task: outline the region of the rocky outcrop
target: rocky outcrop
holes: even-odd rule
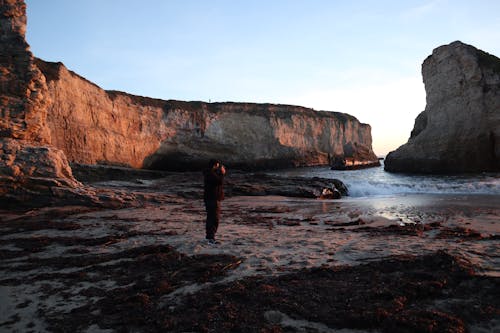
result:
[[[59,198],[69,199],[73,203],[87,201],[79,197],[86,195],[78,188],[82,188],[82,184],[75,180],[66,157],[62,151],[49,146],[38,146],[19,140],[5,138],[0,141],[0,201],[3,207],[16,206],[28,204],[34,206],[42,206],[47,205]]]
[[[65,68],[61,63],[48,63],[37,59],[37,64],[46,77],[49,94],[52,102],[48,109],[48,120],[53,145],[63,150],[71,162],[90,164],[110,164],[153,169],[174,170],[198,169],[204,166],[209,158],[218,158],[231,167],[246,168],[287,167],[303,165],[326,165],[336,156],[349,157],[360,162],[378,161],[371,148],[371,128],[349,115],[340,113],[316,111],[298,106],[244,103],[210,103],[152,99],[114,91],[106,91]]]
[[[11,138],[31,141],[39,144],[50,143],[50,135],[45,121],[47,113],[46,107],[50,101],[47,97],[46,92],[45,78],[33,63],[33,57],[25,40],[26,22],[26,6],[23,1],[15,0],[3,0],[0,4],[0,112],[0,138]]]
[[[416,119],[414,128],[407,143],[388,155],[385,161],[385,170],[397,172],[444,173],[495,171],[500,171],[500,59],[473,47],[458,41],[435,49],[422,65],[422,71],[427,97],[426,109]]]
[[[113,206],[119,205],[124,200],[113,194],[100,194],[84,186],[74,178],[66,156],[63,151],[50,145],[51,141],[50,130],[46,123],[48,107],[52,102],[49,97],[45,77],[36,66],[28,45],[25,40],[26,22],[26,6],[22,0],[1,0],[0,5],[0,173],[0,208],[40,207],[56,203],[73,204],[80,203]]]
[[[67,159],[62,151],[46,145],[50,142],[50,131],[46,124],[47,107],[50,102],[44,77],[34,64],[33,57],[25,40],[26,20],[25,12],[26,8],[24,2],[13,0],[3,0],[0,5],[0,89],[0,200],[3,205],[29,202],[35,195],[39,198],[46,198],[65,191],[71,191],[80,185],[73,177]]]

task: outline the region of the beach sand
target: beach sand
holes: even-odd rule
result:
[[[221,244],[209,245],[204,238],[204,207],[200,200],[171,196],[141,208],[99,209],[84,207],[54,207],[16,213],[2,211],[0,227],[1,274],[0,331],[18,332],[65,331],[97,332],[128,331],[196,331],[343,332],[393,331],[395,322],[408,332],[422,331],[422,327],[457,328],[463,327],[473,332],[491,332],[500,330],[498,292],[500,269],[498,233],[500,229],[500,197],[494,196],[437,195],[405,195],[407,196],[330,200],[308,199],[277,196],[233,196],[223,202],[222,218],[217,237]],[[350,305],[347,299],[320,298],[330,294],[334,277],[324,280],[325,274],[349,274],[345,286],[335,286],[340,290],[350,290],[359,304]],[[425,295],[433,288],[440,289],[425,297],[407,295],[419,282]],[[386,279],[395,284],[389,292],[379,280],[389,272],[398,276]],[[469,283],[470,295],[456,287]],[[386,292],[384,303],[372,300]],[[203,303],[212,298],[220,303]],[[418,273],[407,273],[420,266]],[[301,303],[308,304],[309,310],[303,309]],[[319,298],[311,306],[311,297]],[[358,313],[360,319],[353,319],[353,313]]]

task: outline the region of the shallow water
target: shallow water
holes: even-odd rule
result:
[[[244,238],[253,238],[256,227],[268,230],[257,232],[258,238],[251,242],[243,242],[245,247],[258,244],[251,251],[254,256],[262,258],[273,266],[300,267],[311,267],[331,262],[342,265],[353,265],[397,255],[417,255],[443,250],[463,258],[479,268],[482,274],[500,277],[499,247],[497,237],[500,230],[500,207],[497,203],[500,196],[486,195],[431,195],[413,194],[394,197],[384,197],[363,199],[321,200],[277,197],[238,197],[229,199],[225,204],[224,212],[226,223],[232,220],[232,211],[238,211],[238,215],[244,215],[245,221],[256,221],[258,217],[268,218],[273,224],[268,228],[264,225],[250,225],[250,234],[246,234]],[[242,224],[234,220],[235,225],[222,225],[224,244],[242,232]],[[423,232],[408,232],[416,225],[438,225],[435,227],[417,229]],[[295,222],[291,227],[282,223],[288,221]],[[469,232],[477,233],[481,237],[469,236]],[[260,251],[267,247],[270,252]]]

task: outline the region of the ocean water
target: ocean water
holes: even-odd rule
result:
[[[435,194],[500,195],[500,173],[465,174],[457,175],[422,175],[391,173],[385,172],[383,166],[372,168],[359,170],[343,171],[332,170],[328,167],[311,167],[292,169],[275,172],[275,174],[294,176],[330,178],[331,179],[335,178],[339,179],[346,184],[349,190],[349,196],[354,197],[363,197],[386,196],[404,194]]]

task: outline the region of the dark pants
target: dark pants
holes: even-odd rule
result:
[[[206,239],[214,239],[218,228],[220,218],[221,206],[220,201],[214,200],[205,200],[205,204],[207,216],[206,221]]]

